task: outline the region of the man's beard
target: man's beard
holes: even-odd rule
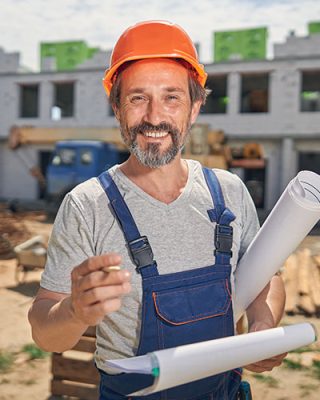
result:
[[[142,165],[151,168],[157,168],[169,164],[184,146],[190,131],[191,125],[189,120],[184,137],[181,131],[169,123],[163,122],[157,125],[154,125],[148,122],[143,122],[130,128],[125,127],[124,124],[120,124],[121,135],[131,154],[133,154]],[[167,132],[171,136],[172,142],[168,148],[161,153],[161,143],[147,143],[146,149],[141,149],[138,144],[137,137],[139,133],[143,134],[146,132]]]

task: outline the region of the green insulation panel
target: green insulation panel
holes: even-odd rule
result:
[[[219,62],[233,60],[265,59],[266,57],[267,40],[268,32],[266,27],[259,27],[259,28],[231,31],[214,32],[214,61]]]
[[[309,34],[315,34],[320,33],[320,21],[314,21],[309,23],[308,24],[308,30]]]
[[[72,70],[79,64],[92,57],[98,50],[98,48],[92,48],[88,47],[85,41],[65,41],[67,42],[62,42],[40,43],[40,55],[41,59],[48,57],[54,57],[56,61],[56,69],[59,71],[68,70]]]

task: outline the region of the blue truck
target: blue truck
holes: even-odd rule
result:
[[[50,163],[46,172],[46,194],[47,200],[54,204],[59,205],[66,194],[78,184],[92,177],[97,176],[103,171],[115,165],[123,162],[127,159],[129,155],[128,151],[121,150],[113,144],[100,141],[86,140],[70,140],[66,141],[60,141],[56,143],[54,152]]]

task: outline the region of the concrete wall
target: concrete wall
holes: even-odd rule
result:
[[[298,37],[293,34],[287,38],[285,43],[277,44],[274,45],[274,58],[310,57],[319,56],[320,54],[320,34],[312,34],[308,36],[304,37]]]
[[[209,74],[218,75],[222,73],[228,75],[229,104],[228,109],[226,114],[202,114],[199,119],[200,122],[207,122],[215,129],[221,129],[233,136],[259,137],[259,135],[273,137],[310,135],[308,136],[320,137],[320,112],[300,112],[300,102],[301,70],[320,70],[320,56],[318,59],[298,60],[294,62],[285,60],[273,61],[227,63],[219,64],[212,64],[206,67]],[[269,86],[269,112],[257,114],[240,113],[241,81],[241,74],[255,73],[257,72],[270,74]]]
[[[103,70],[86,70],[86,71],[55,73],[23,74],[0,74],[0,104],[1,108],[0,125],[0,137],[7,137],[10,128],[13,124],[51,127],[55,126],[68,127],[80,126],[83,127],[87,126],[94,127],[116,126],[116,122],[114,118],[109,115],[109,104],[102,85]],[[55,121],[51,119],[51,110],[54,100],[54,83],[65,82],[71,82],[75,82],[75,93],[74,116]],[[40,87],[40,94],[39,118],[19,118],[19,85],[26,84],[34,84],[38,83]]]
[[[226,74],[229,102],[226,114],[201,114],[198,119],[198,123],[208,123],[212,129],[222,129],[231,141],[260,141],[263,145],[267,160],[267,188],[265,202],[267,210],[271,208],[288,182],[297,172],[298,165],[297,161],[300,148],[310,148],[314,151],[320,151],[320,147],[314,145],[320,141],[320,112],[300,112],[301,70],[320,70],[320,57],[310,57],[290,59],[280,58],[272,60],[252,61],[237,61],[207,65],[206,69],[209,74],[216,75]],[[51,127],[111,127],[118,126],[115,118],[109,115],[109,105],[102,86],[103,68],[62,72],[43,72],[35,74],[0,73],[0,139],[6,138],[12,124]],[[37,195],[37,188],[20,168],[13,155],[2,146],[0,166],[0,197],[26,197],[31,198]],[[241,74],[269,73],[269,113],[240,113]],[[75,95],[74,116],[56,121],[51,120],[51,109],[53,105],[54,82],[75,82]],[[40,83],[40,101],[39,118],[19,118],[19,84]]]
[[[39,165],[39,151],[52,151],[54,146],[44,145],[43,146],[37,145],[23,147],[16,151],[9,150],[5,141],[0,141],[0,198],[15,199],[38,199],[39,189],[38,182],[29,172],[30,166]]]
[[[12,53],[6,53],[1,47],[0,50],[0,73],[12,72],[16,72],[19,70],[20,64],[20,55],[18,52]]]
[[[320,113],[314,112],[300,112],[300,71],[307,69],[320,69],[320,57],[319,59],[299,60],[293,63],[285,60],[274,61],[245,62],[213,64],[206,66],[208,73],[213,75],[222,73],[228,75],[228,92],[230,100],[226,114],[203,114],[199,116],[199,122],[208,123],[214,129],[222,129],[229,135],[246,136],[268,135],[272,137],[282,135],[289,135],[296,136],[307,135],[316,137],[319,133],[320,119]],[[2,113],[0,120],[0,137],[6,137],[12,124],[42,126],[89,126],[93,127],[106,126],[113,126],[117,124],[114,118],[109,115],[109,106],[102,85],[103,70],[83,70],[61,73],[18,74],[0,74],[0,102]],[[260,72],[270,73],[269,94],[269,112],[258,114],[239,113],[241,89],[241,74]],[[51,109],[53,105],[53,98],[54,82],[75,81],[75,116],[57,121],[51,121]],[[40,83],[40,113],[39,118],[19,118],[19,85],[28,83]]]

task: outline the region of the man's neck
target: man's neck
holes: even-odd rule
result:
[[[187,183],[188,177],[188,166],[186,161],[182,160],[180,154],[169,164],[158,168],[151,168],[143,166],[132,154],[127,161],[120,166],[121,170],[127,177],[144,191],[156,199],[167,204],[171,203],[179,197]]]

